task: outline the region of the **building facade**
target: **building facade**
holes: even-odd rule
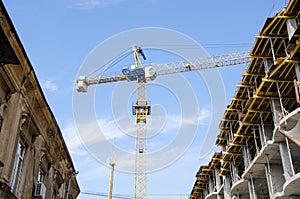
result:
[[[220,132],[215,145],[222,147],[221,151],[214,154],[209,164],[200,166],[191,194],[189,199],[203,199],[216,198],[220,199],[241,198],[245,199],[268,198],[287,198],[291,199],[300,198],[300,110],[299,106],[300,64],[300,0],[290,0],[285,9],[280,11],[273,17],[267,19],[262,29],[258,34],[249,55],[252,59],[247,68],[242,74],[242,80],[237,86],[235,94],[231,102],[227,107],[219,125]]]
[[[1,0],[0,5],[0,111],[0,199],[28,199],[32,198],[55,199],[76,198],[80,192],[76,177],[76,172],[72,160],[62,136],[60,129],[47,103],[32,66],[26,54],[15,29]]]

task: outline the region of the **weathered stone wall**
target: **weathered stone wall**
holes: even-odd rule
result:
[[[0,199],[19,198],[34,198],[35,187],[40,180],[45,185],[46,189],[45,198],[52,198],[53,193],[56,192],[56,198],[64,199],[66,195],[69,179],[75,171],[75,169],[60,130],[54,117],[46,101],[28,58],[6,11],[2,2],[0,2],[0,103]],[[70,185],[70,198],[76,198],[80,191],[76,178],[72,178]],[[21,158],[17,157],[18,151],[18,147],[20,143],[24,146],[24,156],[20,155]],[[16,169],[16,160],[20,160],[19,166],[19,170]],[[17,189],[13,188],[12,182],[17,182],[13,184]],[[42,171],[43,175],[38,175]]]

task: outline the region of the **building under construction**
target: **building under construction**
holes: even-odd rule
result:
[[[300,57],[300,0],[291,0],[284,10],[279,11],[274,17],[267,19],[262,29],[257,35],[250,53],[251,60],[245,72],[242,73],[242,80],[237,86],[236,91],[231,102],[227,107],[219,125],[219,134],[216,141],[216,145],[223,149],[215,153],[208,165],[201,165],[196,175],[196,180],[189,199],[221,198],[300,198],[300,110],[299,105]]]

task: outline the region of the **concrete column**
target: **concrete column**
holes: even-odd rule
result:
[[[208,190],[206,188],[204,191],[204,197],[205,195],[204,199],[208,194]]]
[[[283,172],[282,167],[280,164],[271,164],[271,175],[274,187],[275,192],[281,192],[283,189],[283,185],[285,181],[283,176]]]
[[[283,170],[284,174],[285,181],[286,181],[291,177],[294,175],[294,171],[292,162],[289,149],[286,142],[281,142],[279,145],[280,152],[282,163]]]
[[[15,158],[16,148],[17,144],[19,141],[19,123],[22,110],[22,102],[21,95],[18,93],[13,93],[7,103],[8,106],[6,116],[5,114],[4,118],[1,134],[2,139],[0,139],[0,159],[4,162],[4,166],[1,171],[0,176],[2,178],[8,183],[10,183],[11,174],[13,169]]]
[[[241,118],[242,112],[238,111],[238,115],[239,125],[240,127],[244,125],[243,124],[241,120]]]
[[[230,139],[233,139],[234,136],[232,124],[230,121]]]
[[[231,174],[231,178],[233,183],[237,181],[237,175],[236,168],[234,164],[231,164],[230,166]]]
[[[268,165],[265,165],[265,170],[267,182],[269,194],[270,197],[273,196],[273,191],[272,180],[271,179],[269,170]]]
[[[265,73],[267,74],[269,70],[269,69],[273,63],[273,61],[274,60],[265,58],[263,59],[264,63]]]
[[[246,89],[247,89],[248,99],[250,99],[252,97],[249,86],[247,86]]]
[[[215,171],[215,175],[216,185],[217,191],[219,191],[221,187],[221,180],[219,174],[219,168],[215,168],[214,173]]]
[[[282,113],[280,102],[278,99],[271,99],[270,104],[271,102],[270,106],[271,104],[271,109],[273,118],[274,126],[277,126],[278,120],[278,113],[282,114],[280,113]]]
[[[253,127],[253,132],[255,145],[256,149],[256,154],[254,155],[258,155],[260,150],[258,146],[256,134],[256,131]]]
[[[295,19],[287,19],[286,22],[287,28],[289,39],[290,40],[294,34],[297,28],[298,24],[297,25],[297,20]]]
[[[231,199],[231,190],[230,181],[230,177],[228,176],[224,176],[224,199]]]
[[[283,189],[283,185],[285,181],[284,177],[283,176],[283,170],[281,165],[279,164],[271,164],[269,160],[268,156],[266,156],[267,161],[267,165],[265,167],[266,175],[268,186],[270,197],[271,197],[277,192],[281,192]]]
[[[248,160],[248,164],[251,164],[252,159],[249,148],[248,143],[248,139],[249,138],[245,137],[245,145],[246,143],[245,147],[246,145],[245,149]]]
[[[251,182],[249,179],[248,183],[249,194],[249,198],[252,199],[253,199],[253,195]]]
[[[265,166],[265,170],[267,182],[269,194],[270,197],[273,196],[274,192],[272,179],[271,176],[270,164],[268,156],[266,156],[267,164]]]
[[[261,141],[261,145],[264,146],[266,142],[266,138],[267,140],[266,136],[264,123],[263,116],[263,115],[260,111],[260,118],[261,126],[259,126],[259,132]]]
[[[266,137],[265,139],[264,127],[263,126],[259,126],[259,135],[262,148],[265,144],[265,141]]]
[[[209,194],[213,192],[213,183],[211,175],[209,178],[208,185],[208,190]]]
[[[252,177],[251,178],[248,182],[249,195],[250,199],[257,199],[257,197],[254,187],[254,185]]]
[[[250,162],[248,158],[247,150],[245,144],[243,147],[242,145],[243,158],[245,167],[247,168],[249,166]]]

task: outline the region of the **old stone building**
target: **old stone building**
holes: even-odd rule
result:
[[[57,199],[68,198],[76,198],[80,192],[76,177],[76,171],[58,125],[47,103],[32,66],[26,54],[14,27],[1,0],[0,5],[0,107],[0,199],[13,199],[20,198],[24,199],[35,198]]]

